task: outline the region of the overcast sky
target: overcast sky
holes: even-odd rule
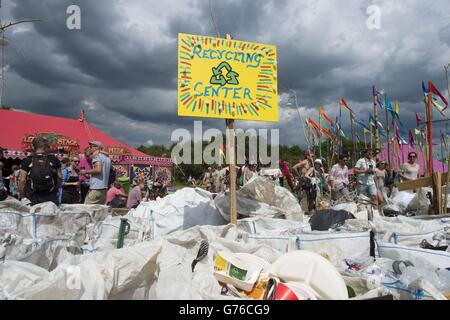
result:
[[[45,22],[18,26],[7,31],[6,63],[9,67],[6,77],[5,104],[14,108],[51,115],[77,118],[81,109],[86,109],[88,121],[109,134],[133,146],[152,142],[170,145],[171,132],[178,127],[193,130],[193,118],[177,117],[177,33],[187,33],[216,36],[211,23],[208,0],[2,0],[1,23],[27,18],[40,18]],[[415,127],[415,112],[423,113],[421,82],[431,80],[447,96],[445,77],[443,66],[450,62],[450,2],[446,0],[425,1],[313,0],[213,0],[219,32],[232,34],[236,39],[277,45],[278,54],[280,103],[280,122],[275,124],[238,121],[237,128],[280,128],[280,143],[305,145],[305,140],[299,122],[299,113],[286,104],[286,93],[289,88],[297,91],[303,114],[318,119],[318,107],[323,105],[328,115],[335,117],[339,113],[338,98],[343,96],[360,118],[367,120],[369,110],[373,110],[371,96],[371,84],[385,90],[392,100],[399,99],[401,118],[407,128]],[[66,9],[71,3],[81,7],[81,30],[68,30],[66,26]],[[377,5],[381,10],[381,30],[369,30],[366,25],[367,9],[371,5]],[[205,126],[223,129],[224,120],[207,120]],[[444,128],[435,126],[436,135]],[[347,113],[343,124],[349,126]],[[441,119],[440,115],[435,111],[435,119]]]

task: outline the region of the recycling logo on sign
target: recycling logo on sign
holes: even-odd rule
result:
[[[218,67],[213,67],[212,70],[213,74],[210,80],[210,84],[223,86],[227,84],[232,85],[238,85],[239,83],[239,79],[238,81],[239,74],[232,70],[231,66],[226,62],[221,62]],[[222,72],[223,69],[225,69],[227,73],[224,75]]]

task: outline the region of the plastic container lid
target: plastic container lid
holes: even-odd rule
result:
[[[254,265],[250,261],[257,261],[257,264],[263,264],[266,262],[262,259],[258,260],[259,257],[248,257],[252,255],[241,254],[241,256],[227,251],[221,251],[216,254],[214,275],[218,281],[232,285],[239,289],[249,292],[251,291],[256,283],[263,268]],[[253,259],[249,261],[249,258]]]
[[[269,273],[272,265],[265,260],[255,255],[246,253],[236,253],[235,255],[239,260],[244,261],[246,265],[250,265],[254,268],[258,269],[262,269],[263,274],[264,273]]]
[[[318,254],[308,251],[302,250],[288,253],[279,258],[272,264],[271,271],[271,275],[276,276],[288,284],[296,285],[300,285],[304,291],[307,287],[311,288],[310,292],[314,292],[317,299],[330,300],[344,300],[348,299],[348,293],[345,282],[342,277],[333,265],[327,260]]]

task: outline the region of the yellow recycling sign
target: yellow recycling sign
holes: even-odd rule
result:
[[[178,116],[185,116],[248,120],[278,122],[278,117],[277,58],[275,46],[218,38],[184,34],[179,34],[178,43]]]

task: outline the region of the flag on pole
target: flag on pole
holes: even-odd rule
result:
[[[369,115],[369,122],[370,126],[376,127],[374,126],[376,126],[375,124],[375,120],[371,112]]]
[[[414,137],[411,130],[410,129],[408,133],[409,139],[409,144],[412,145],[410,146],[414,148],[415,143],[414,138]]]
[[[428,87],[428,89],[426,88],[424,83],[422,81],[422,89],[424,93],[425,98],[429,92],[433,93],[432,94],[432,98],[431,103],[443,116],[443,111],[445,111],[446,110],[448,106],[448,102],[445,98],[434,85],[430,80]],[[439,96],[439,97],[444,104],[444,105],[441,104],[437,102],[437,99],[433,96],[435,95]]]
[[[83,110],[81,110],[80,113],[79,119],[77,119],[81,122],[84,122],[85,120],[85,111]]]
[[[319,129],[319,125],[312,119],[308,117],[308,123],[313,130],[313,134],[318,140],[322,135]]]
[[[403,127],[403,124],[400,119],[399,114],[399,106],[398,101],[396,98],[394,111],[390,111],[391,114],[393,118],[393,120],[396,120],[398,124],[400,124],[401,127]]]
[[[322,108],[321,106],[319,111],[321,116],[323,116],[332,126],[336,126],[336,123],[329,117],[325,114],[323,107]]]
[[[398,126],[394,126],[394,133],[397,140],[398,144],[402,143],[403,144],[407,144],[406,140],[403,138],[399,131]]]
[[[446,99],[445,98],[434,85],[430,80],[429,85],[429,89],[431,92],[432,93],[439,96],[442,101],[445,105],[444,111],[448,106],[448,103]]]
[[[376,88],[374,84],[372,87],[373,98],[374,96],[376,99],[377,103],[382,110],[383,106],[381,102],[380,97],[382,94],[376,90]]]
[[[350,113],[353,116],[354,113],[352,109],[349,108],[346,102],[343,98],[340,98],[340,102],[339,100],[340,105],[344,106]]]
[[[390,100],[386,94],[385,99],[385,105],[386,109],[392,113],[392,112],[396,112],[395,111]]]
[[[422,118],[419,114],[416,113],[416,119],[417,127],[420,127],[420,125],[423,119]]]
[[[312,127],[313,129],[318,130],[319,128],[318,124],[312,119],[310,118],[308,118],[308,122]]]
[[[355,118],[353,118],[355,123],[362,127],[363,128],[369,131],[371,130],[367,127],[367,125],[366,124],[359,120]]]
[[[332,132],[328,130],[323,127],[321,127],[322,132],[326,134],[328,137],[332,139],[333,137],[333,136]]]
[[[371,130],[370,130],[365,127],[363,127],[363,130],[364,134],[369,133],[371,135],[372,135]]]
[[[339,124],[340,123],[336,123],[336,129],[335,131],[340,134],[343,138],[346,138],[345,134],[341,128]]]

